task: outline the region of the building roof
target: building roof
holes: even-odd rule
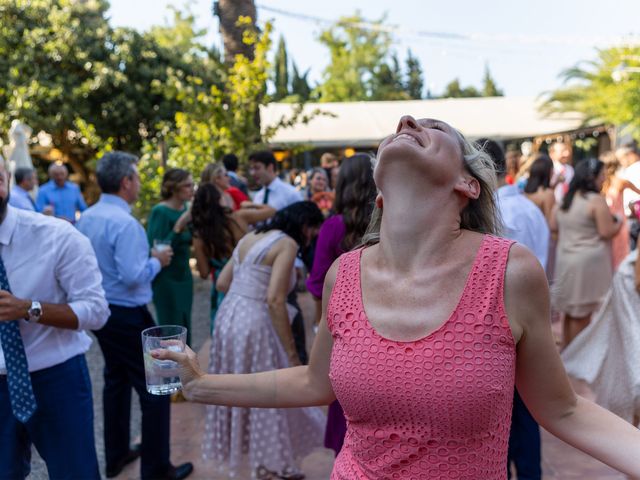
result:
[[[461,98],[403,101],[383,101],[328,103],[309,103],[304,106],[303,114],[307,115],[317,109],[328,114],[315,116],[310,122],[280,129],[270,141],[271,145],[304,144],[327,148],[347,146],[358,147],[376,146],[380,140],[394,131],[399,118],[406,113],[418,118],[430,117],[445,121],[461,131],[469,140],[484,137],[500,140],[519,139],[554,133],[571,131],[580,128],[584,123],[582,115],[578,113],[555,114],[551,116],[544,116],[539,110],[540,101],[533,97],[482,97],[478,98]],[[290,118],[295,105],[282,103],[271,103],[261,109],[261,117],[263,128],[277,124],[283,118]]]

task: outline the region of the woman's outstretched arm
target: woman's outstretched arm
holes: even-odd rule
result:
[[[326,322],[326,309],[336,277],[338,260],[336,261],[327,274],[324,284],[322,318],[317,336],[314,342],[309,365],[253,374],[219,375],[205,374],[198,364],[195,353],[189,349],[184,353],[161,350],[157,350],[152,353],[155,358],[175,360],[180,364],[180,375],[183,386],[183,393],[187,399],[194,402],[227,406],[277,408],[312,406],[328,404],[335,399],[329,379],[329,370],[330,358],[333,341]]]
[[[516,384],[519,392],[535,419],[547,430],[564,441],[618,470],[632,476],[640,476],[640,430],[603,408],[575,394],[572,388],[554,342],[550,326],[550,306],[548,285],[544,271],[530,252],[517,245],[511,249],[505,283],[505,304],[510,321],[521,333],[517,347]]]

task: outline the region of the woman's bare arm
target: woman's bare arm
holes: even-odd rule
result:
[[[209,257],[206,255],[205,250],[204,242],[199,237],[194,237],[193,239],[194,255],[196,259],[196,263],[199,275],[202,279],[206,279],[209,275],[211,270]]]
[[[280,408],[325,405],[331,403],[335,398],[329,378],[330,357],[333,344],[332,337],[328,329],[326,319],[327,306],[336,277],[338,261],[336,261],[326,275],[323,293],[323,315],[311,353],[309,365],[253,374],[221,375],[204,374],[198,365],[195,353],[188,349],[183,353],[166,350],[157,350],[151,353],[155,358],[175,360],[180,364],[180,375],[185,396],[188,400],[201,403],[245,407]]]
[[[511,249],[505,282],[505,304],[510,322],[522,330],[517,347],[516,382],[518,390],[529,409],[540,425],[562,440],[615,468],[629,475],[640,476],[640,430],[601,407],[575,394],[570,384],[554,342],[550,326],[550,306],[548,285],[544,271],[530,252],[517,245]]]
[[[227,293],[230,287],[233,277],[233,259],[230,259],[223,268],[218,277],[216,281],[216,290],[223,293]]]
[[[590,200],[591,207],[593,208],[593,214],[599,236],[603,239],[609,239],[616,235],[622,225],[621,218],[614,222],[614,218],[604,198],[599,195],[594,195]]]
[[[254,225],[260,222],[262,222],[274,216],[277,210],[268,205],[258,204],[250,204],[250,206],[244,206],[240,209],[235,211],[234,214],[238,216],[249,225]]]
[[[276,255],[272,266],[271,275],[267,291],[267,303],[273,326],[287,355],[290,365],[301,365],[297,352],[289,320],[286,301],[288,295],[290,282],[294,264],[298,249],[297,243],[287,236],[279,241],[274,247]]]

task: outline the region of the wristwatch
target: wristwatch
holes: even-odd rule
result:
[[[31,305],[28,311],[27,321],[34,323],[38,323],[40,321],[42,314],[42,307],[39,301],[32,301]]]

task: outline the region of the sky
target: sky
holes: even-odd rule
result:
[[[314,1],[286,0],[260,0],[255,3],[258,7],[258,23],[272,19],[274,26],[274,46],[281,34],[285,37],[289,54],[301,72],[310,69],[309,78],[315,82],[321,79],[323,69],[329,61],[328,51],[316,39],[320,31],[329,25],[323,21],[334,21],[357,10],[368,20],[377,20],[386,15],[385,25],[396,26],[393,47],[403,64],[408,48],[420,59],[424,74],[425,86],[437,96],[452,79],[458,78],[463,86],[481,87],[486,64],[497,84],[509,96],[536,96],[560,87],[562,83],[561,72],[579,62],[596,59],[597,48],[606,48],[631,37],[638,43],[640,36],[640,0],[611,0],[607,2],[592,0],[539,0],[526,2],[515,0],[451,0],[447,2],[428,0],[383,1],[327,0]],[[153,25],[166,23],[171,16],[167,6],[183,7],[187,2],[180,0],[111,0],[110,16],[112,25],[132,27],[142,31]],[[212,0],[191,0],[189,4],[197,19],[197,26],[209,29],[208,41],[221,46],[217,20],[211,13]],[[299,15],[316,19],[299,19]]]

